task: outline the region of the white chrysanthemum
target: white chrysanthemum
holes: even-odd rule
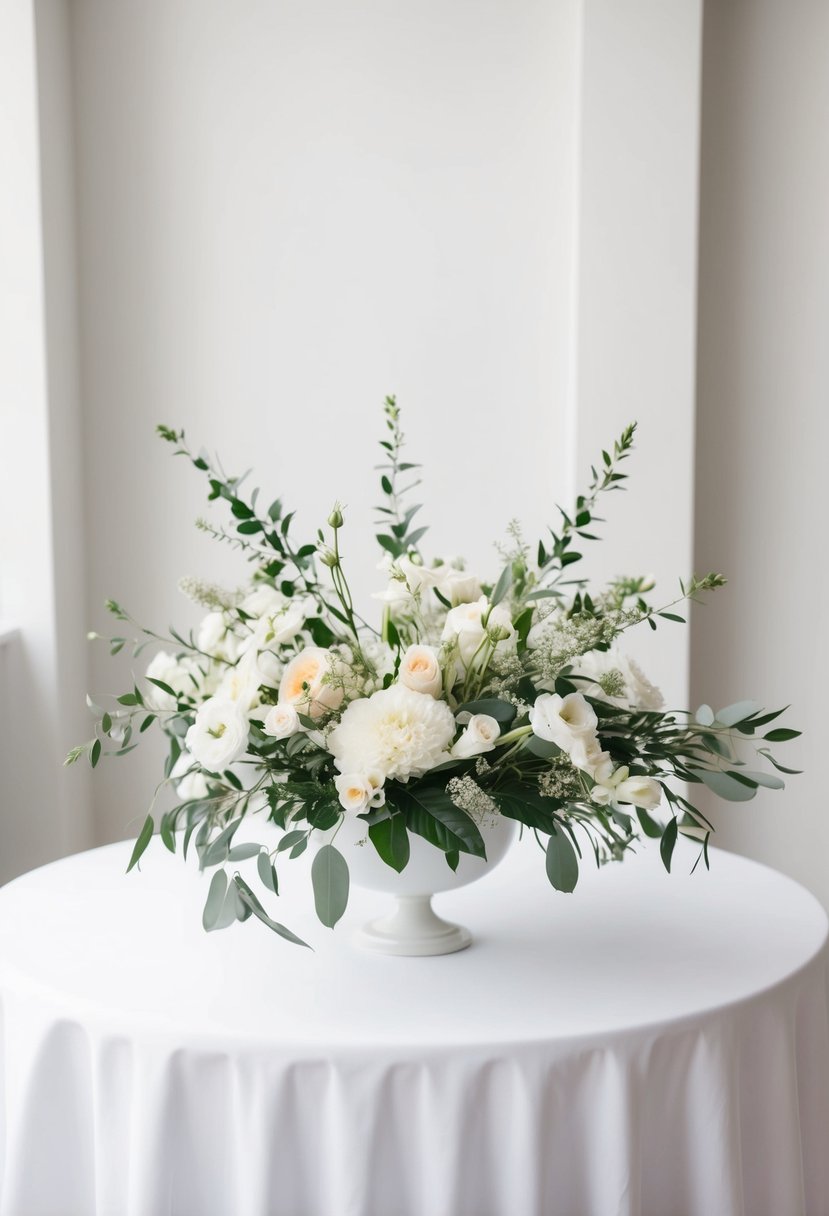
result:
[[[663,708],[664,700],[661,691],[650,682],[636,661],[612,646],[607,652],[592,651],[582,655],[573,661],[573,671],[592,680],[590,685],[580,685],[580,690],[590,696],[607,701],[622,708],[657,711]]]
[[[447,753],[455,732],[454,716],[446,703],[400,685],[394,685],[367,698],[352,702],[345,711],[339,724],[328,736],[327,745],[340,771],[344,773],[376,772],[387,778],[407,779],[421,776],[447,759]]]

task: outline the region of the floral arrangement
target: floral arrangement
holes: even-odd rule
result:
[[[411,833],[426,839],[456,869],[461,853],[484,857],[483,818],[498,814],[517,821],[544,854],[548,879],[559,892],[574,890],[585,845],[599,863],[620,858],[640,834],[659,839],[662,861],[669,871],[678,833],[697,841],[706,866],[711,825],[686,794],[703,785],[724,799],[749,800],[759,787],[783,788],[777,773],[747,768],[742,744],[785,773],[767,745],[792,739],[799,732],[769,725],[781,714],[744,701],[721,710],[667,711],[659,692],[618,644],[628,629],[682,621],[675,607],[725,583],[718,573],[690,579],[667,606],[651,606],[652,580],[620,577],[597,593],[574,575],[580,541],[594,542],[599,498],[622,487],[636,426],[627,428],[593,470],[589,488],[532,549],[512,523],[494,581],[482,581],[459,560],[425,561],[418,505],[407,505],[418,466],[404,460],[399,407],[393,397],[386,398],[378,534],[385,584],[375,625],[361,617],[352,599],[341,548],[346,513],[337,503],[314,541],[297,544],[281,500],[262,510],[257,490],[245,495],[242,478],[228,477],[207,454],[190,451],[184,433],[159,426],[159,434],[208,478],[210,497],[230,507],[231,528],[198,520],[200,529],[240,550],[252,568],[246,586],[236,591],[185,579],[181,588],[208,612],[195,632],[165,636],[137,626],[137,636],[108,638],[113,655],[130,643],[136,656],[153,644],[160,647],[135,685],[105,709],[89,701],[98,718],[94,738],[70,753],[67,763],[86,753],[94,768],[103,754],[125,755],[155,726],[169,745],[165,774],[131,855],[131,870],[155,834],[154,806],[162,790],[173,790],[176,802],[160,816],[160,839],[170,852],[196,850],[201,868],[213,870],[202,921],[208,931],[254,916],[291,942],[306,944],[267,912],[263,900],[279,894],[277,863],[304,853],[314,833],[328,833],[311,866],[316,909],[323,924],[333,927],[345,911],[349,885],[347,861],[336,845],[336,830],[346,816],[363,820],[367,843],[397,872],[408,864]],[[245,815],[262,812],[283,831],[276,846],[233,842]],[[259,896],[232,865],[254,856],[262,890]],[[107,608],[120,622],[135,624],[117,602]]]

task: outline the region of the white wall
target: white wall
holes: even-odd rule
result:
[[[792,701],[789,717],[805,736],[787,747],[784,763],[806,770],[782,796],[760,792],[756,800],[716,812],[719,842],[784,869],[816,891],[829,907],[829,818],[825,788],[825,688],[829,674],[825,611],[827,599],[825,473],[829,387],[829,230],[827,206],[829,199],[829,7],[820,0],[741,0],[707,0],[704,43],[696,549],[698,568],[720,567],[732,581],[709,608],[695,613],[693,636],[693,692],[696,699],[722,705],[745,696],[778,706]]]
[[[517,515],[534,537],[563,495],[571,461],[561,425],[571,387],[579,13],[576,0],[477,0],[300,4],[259,0],[125,4],[80,0],[72,5],[80,230],[82,348],[91,624],[107,624],[98,606],[111,594],[158,627],[189,612],[175,585],[183,573],[238,580],[245,567],[192,530],[191,520],[205,509],[201,482],[153,437],[155,422],[184,425],[194,441],[219,449],[232,470],[254,462],[260,482],[298,506],[297,531],[311,537],[337,495],[348,504],[346,550],[360,591],[375,586],[374,555],[365,534],[377,496],[375,465],[383,395],[398,393],[414,457],[426,462],[424,488],[436,552],[466,551],[482,570],[498,570],[491,541]],[[142,812],[157,775],[156,758],[140,753],[95,775],[98,823],[105,834],[124,835]],[[96,691],[116,688],[113,665],[102,649],[91,667]]]
[[[51,15],[36,53],[33,5],[22,0],[9,0],[0,6],[0,183],[0,316],[0,555],[0,615],[18,629],[3,653],[2,723],[3,749],[0,770],[0,880],[88,843],[89,811],[86,775],[71,776],[62,769],[62,756],[85,728],[83,701],[85,662],[77,631],[82,627],[82,543],[76,507],[78,430],[74,389],[74,268],[72,264],[72,195],[64,161],[69,114],[66,98],[66,36],[61,5]],[[44,157],[41,136],[48,126],[45,141],[58,156]],[[62,542],[55,545],[56,523]],[[45,286],[45,263],[51,275]]]

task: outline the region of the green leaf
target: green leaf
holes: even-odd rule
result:
[[[463,711],[472,714],[485,714],[493,718],[500,723],[509,723],[516,717],[516,706],[497,698],[483,698],[462,704],[455,712],[456,716]]]
[[[369,826],[368,834],[377,852],[383,861],[397,872],[401,872],[409,862],[410,846],[404,815],[398,814]]]
[[[662,834],[662,838],[660,844],[660,852],[663,863],[667,872],[670,873],[672,857],[677,838],[678,830],[678,820],[674,817],[666,826]]]
[[[785,782],[780,778],[774,775],[759,771],[745,770],[740,770],[742,775],[752,780],[759,785],[769,789],[778,790],[785,788]]]
[[[277,852],[282,852],[292,848],[298,843],[307,838],[307,832],[298,830],[293,830],[286,833],[279,841],[277,848]]]
[[[162,842],[169,852],[174,854],[176,850],[174,827],[173,818],[166,814],[161,821],[159,834]]]
[[[444,790],[436,787],[415,788],[395,791],[394,800],[406,810],[409,828],[445,851],[459,850],[485,859],[486,855],[484,842],[478,827],[466,813],[453,804]]]
[[[137,839],[127,869],[127,873],[136,865],[146,849],[152,837],[154,829],[154,822],[152,816],[148,814]]]
[[[326,927],[333,928],[343,915],[347,906],[349,891],[349,871],[344,856],[332,845],[326,844],[319,849],[313,861],[311,873],[316,911],[319,919]]]
[[[102,747],[100,739],[95,739],[95,740],[90,751],[90,763],[92,768],[95,768],[100,758]]]
[[[459,862],[459,853],[456,851],[448,851],[445,855],[448,866],[454,872],[456,873]]]
[[[756,796],[756,787],[747,785],[729,773],[722,771],[693,768],[689,770],[695,775],[717,796],[729,801],[748,801]]]
[[[645,809],[639,807],[635,808],[636,814],[645,835],[654,839],[661,837],[663,829],[648,813]]]
[[[215,928],[224,904],[227,887],[227,877],[224,870],[219,869],[214,872],[210,884],[202,918],[203,928],[209,932]]]
[[[228,860],[233,861],[247,860],[258,854],[263,846],[250,842],[244,842],[229,849],[228,856]]]
[[[202,867],[220,864],[226,860],[232,838],[242,821],[242,817],[240,816],[223,829],[215,839],[210,842],[202,858]]]
[[[233,880],[243,901],[257,918],[286,940],[298,945],[310,948],[307,943],[294,934],[283,925],[273,920],[265,911],[261,903],[248,885],[239,875],[234,875]]]
[[[154,685],[167,694],[178,700],[177,694],[169,684],[155,678],[146,676],[147,681]]]
[[[757,713],[762,707],[753,701],[744,700],[717,711],[716,720],[723,725],[732,726]]]
[[[494,588],[490,597],[490,602],[494,606],[500,603],[506,595],[512,583],[512,566],[510,562],[502,571]]]
[[[274,894],[278,896],[278,883],[277,874],[275,868],[270,861],[269,853],[263,849],[259,854],[257,861],[257,868],[260,879],[265,887]]]
[[[125,706],[134,706],[140,703],[134,693],[128,693],[122,695],[117,698],[118,703]]]
[[[771,742],[785,742],[791,740],[800,736],[802,732],[786,728],[777,728],[763,735],[765,740]]]
[[[574,890],[578,879],[578,859],[570,838],[560,826],[557,830],[554,826],[549,838],[546,853],[546,874],[552,886],[562,892],[569,893]]]

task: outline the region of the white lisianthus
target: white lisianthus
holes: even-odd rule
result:
[[[327,746],[342,773],[375,772],[386,778],[408,779],[421,776],[446,760],[449,746],[455,733],[455,720],[447,704],[397,683],[366,698],[354,701],[347,707],[339,723],[328,736]]]
[[[414,644],[408,647],[401,659],[398,678],[401,684],[417,692],[425,693],[436,698],[440,696],[443,684],[443,676],[435,647]]]
[[[303,606],[298,603],[289,603],[281,606],[274,611],[260,617],[253,626],[251,634],[241,644],[240,648],[242,652],[252,648],[262,651],[271,650],[293,639],[302,629],[305,623],[306,616]]]
[[[246,752],[249,728],[247,716],[239,703],[224,698],[214,697],[203,703],[197,712],[194,724],[189,729],[186,736],[186,746],[198,763],[211,772],[221,771],[241,757]]]
[[[380,774],[372,773],[365,775],[361,773],[338,774],[333,780],[338,793],[340,803],[346,811],[360,814],[372,807],[382,806],[385,801],[385,793],[383,789],[383,779]]]
[[[192,695],[196,689],[196,685],[191,677],[191,673],[198,675],[191,660],[177,658],[174,654],[164,651],[159,651],[150,662],[145,673],[147,678],[159,680],[169,686],[176,695],[173,696],[152,684],[143,697],[147,707],[158,712],[174,712],[177,707],[177,696]]]
[[[491,607],[486,597],[482,596],[474,602],[461,604],[448,611],[442,633],[442,641],[455,644],[461,668],[466,669],[481,646],[488,631],[506,631],[505,635],[496,645],[505,648],[514,643],[514,630],[508,609],[501,605]]]
[[[322,717],[326,712],[337,710],[342,703],[344,692],[340,682],[334,682],[333,677],[341,674],[341,662],[329,651],[319,647],[307,646],[287,664],[279,686],[279,702],[292,704],[302,712],[313,718]]]
[[[233,667],[228,668],[219,686],[217,697],[237,703],[243,710],[248,711],[259,703],[260,687],[263,681],[257,662],[257,654],[253,651],[247,651]]]
[[[650,682],[637,662],[613,646],[607,651],[589,651],[573,661],[574,673],[589,678],[591,683],[583,688],[590,696],[607,701],[622,708],[657,711],[664,707],[664,699],[660,690]]]
[[[615,791],[616,801],[620,803],[628,803],[645,810],[655,810],[661,802],[662,790],[660,784],[655,779],[641,775],[629,776],[618,784]]]
[[[275,615],[284,609],[289,601],[277,590],[267,583],[260,583],[242,599],[241,606],[244,612],[253,617],[260,618]]]
[[[471,716],[464,732],[453,746],[450,754],[457,759],[467,759],[490,751],[495,747],[500,734],[500,727],[496,719],[486,714],[475,714]]]
[[[206,615],[201,621],[197,635],[197,645],[199,650],[213,657],[231,662],[235,661],[239,653],[239,640],[223,612],[215,611]]]
[[[284,739],[298,732],[301,728],[298,714],[295,705],[278,703],[268,710],[263,723],[263,730],[265,734],[278,739]]]
[[[598,772],[608,772],[608,762],[612,772],[612,762],[608,753],[602,750],[597,737],[593,734],[575,735],[571,740],[567,750],[572,764],[595,778]]]
[[[594,737],[598,722],[597,715],[581,693],[571,693],[563,697],[555,693],[544,693],[538,697],[529,714],[530,723],[536,736],[557,745],[569,754],[574,738],[581,736]]]

